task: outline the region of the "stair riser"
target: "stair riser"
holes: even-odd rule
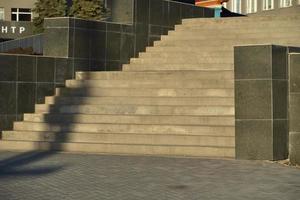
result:
[[[39,150],[51,150],[72,152],[93,153],[123,154],[146,155],[157,155],[180,156],[191,156],[218,157],[224,157],[233,158],[235,155],[235,148],[220,148],[212,147],[190,146],[163,146],[141,145],[127,145],[105,144],[100,144],[78,143],[60,143],[38,142],[32,142],[10,141],[0,141],[0,150],[28,151]]]
[[[138,97],[79,97],[75,98],[69,97],[46,97],[45,102],[47,104],[68,105],[84,105],[82,104],[89,105],[154,105],[152,106],[159,105],[181,106],[186,105],[192,106],[207,105],[227,105],[232,106],[234,105],[234,101],[233,97],[229,98],[212,97],[202,98],[185,98],[163,97],[148,98]]]
[[[235,122],[234,121],[234,117],[210,117],[204,116],[206,117],[188,116],[137,116],[131,115],[133,116],[119,115],[75,115],[77,116],[71,115],[56,115],[50,114],[52,115],[36,114],[24,114],[24,121],[31,122],[54,123],[60,123],[58,122],[67,123],[105,123],[112,124],[116,123],[125,124],[146,124],[169,125],[175,124],[180,125],[209,125],[230,126],[234,126]]]
[[[185,70],[208,71],[228,70],[234,70],[234,68],[232,64],[225,64],[223,65],[219,64],[215,65],[209,64],[202,65],[204,64],[185,65],[167,65],[155,66],[148,64],[132,64],[128,65],[123,65],[123,71],[146,71],[144,72],[151,71],[164,71]]]
[[[153,106],[145,106],[125,105],[119,106],[115,105],[109,106],[102,105],[96,106],[81,105],[75,106],[67,106],[67,105],[56,107],[45,105],[36,105],[35,109],[36,113],[59,113],[74,114],[78,113],[85,114],[101,114],[134,115],[192,115],[190,116],[197,115],[213,116],[220,115],[234,115],[234,108],[230,106],[191,106],[187,107],[181,106],[180,107],[174,106],[159,106],[161,107]]]
[[[116,82],[112,81],[107,81],[87,80],[83,81],[73,80],[67,80],[66,83],[66,87],[73,88],[81,88],[79,87],[88,88],[142,88],[233,88],[234,82],[233,84],[233,80],[211,80],[185,81],[181,82],[179,81],[173,82],[157,81],[120,81]]]
[[[135,89],[119,89],[113,88],[115,89],[93,88],[87,89],[81,88],[76,89],[66,88],[56,88],[56,96],[79,96],[83,97],[88,96],[97,97],[101,96],[118,97],[122,96],[125,97],[233,97],[234,93],[233,89],[150,89],[144,88],[133,90]]]
[[[227,57],[218,57],[214,56],[208,57],[204,57],[198,56],[195,54],[196,55],[192,56],[193,59],[190,58],[192,57],[178,56],[180,57],[161,58],[163,57],[156,58],[158,57],[151,58],[153,57],[149,56],[142,58],[131,58],[130,61],[131,64],[151,64],[155,65],[164,64],[197,64],[210,65],[211,63],[215,64],[219,64],[221,65],[225,63],[228,64],[228,63],[231,64],[235,61],[234,60],[233,56]]]
[[[56,142],[63,142],[74,143],[78,142],[85,143],[98,143],[121,144],[132,144],[155,145],[185,145],[183,146],[192,145],[204,146],[225,147],[234,147],[235,143],[234,137],[222,137],[200,136],[194,136],[162,135],[152,135],[130,134],[100,134],[78,133],[66,133],[40,132],[14,132],[12,133],[4,133],[2,139],[5,140],[16,140],[33,141]]]
[[[187,52],[183,50],[180,51],[182,52],[145,52],[139,53],[139,58],[152,59],[158,59],[156,58],[163,59],[161,58],[168,59],[175,59],[173,58],[180,59],[185,59],[188,57],[193,56],[193,58],[198,59],[204,59],[204,57],[209,58],[214,58],[218,59],[220,57],[224,59],[228,59],[234,55],[233,51],[226,51],[206,52],[196,52],[198,51],[192,52]]]
[[[161,36],[161,40],[163,41],[178,40],[182,39],[195,40],[199,39],[208,40],[216,40],[217,37],[219,41],[220,40],[242,40],[261,39],[265,39],[266,37],[273,38],[284,38],[286,37],[291,38],[295,37],[295,38],[299,37],[300,33],[300,28],[299,26],[299,30],[291,32],[289,30],[285,32],[269,32],[254,34],[238,34],[240,33],[233,34],[229,34],[223,35],[219,33],[219,35],[212,34],[210,35],[203,35],[203,33],[194,32],[186,33],[187,32],[177,33],[177,32],[171,35],[167,35]]]
[[[163,81],[161,80],[169,81],[180,80],[182,81],[187,80],[191,80],[191,79],[195,80],[210,79],[208,80],[215,79],[234,79],[234,75],[232,71],[232,70],[228,71],[205,71],[198,72],[192,71],[170,72],[113,72],[109,73],[105,72],[77,72],[76,75],[76,80],[129,80],[158,80]]]
[[[133,125],[111,124],[62,124],[64,125],[56,124],[41,123],[19,122],[14,122],[14,130],[19,131],[31,131],[38,132],[42,131],[47,132],[74,132],[97,133],[113,133],[148,134],[158,134],[156,135],[164,134],[168,134],[175,135],[173,134],[188,135],[197,135],[228,136],[234,136],[234,127],[210,126],[189,126],[169,125],[171,126],[163,125]]]
[[[203,52],[210,53],[214,53],[216,50],[217,48],[217,51],[231,51],[233,54],[233,47],[231,46],[224,46],[216,45],[213,45],[209,46],[188,46],[184,48],[174,46],[170,47],[159,46],[153,47],[154,46],[148,47],[146,49],[147,54],[148,52],[159,53],[167,52],[174,53],[193,53],[197,52],[197,54]]]

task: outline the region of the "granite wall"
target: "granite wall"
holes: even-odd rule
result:
[[[256,45],[252,46],[243,46],[235,47],[234,51],[235,71],[235,105],[236,127],[236,159],[280,160],[288,157],[288,134],[289,130],[288,123],[288,53],[292,51],[300,51],[296,48],[270,45]]]
[[[290,90],[289,99],[289,137],[289,142],[290,162],[295,165],[296,164],[300,165],[300,53],[291,53],[289,56],[289,92]]]
[[[64,86],[65,80],[74,78],[74,73],[76,70],[76,63],[74,59],[70,58],[49,57],[43,56],[34,56],[18,55],[0,54],[0,130],[7,130],[11,129],[14,121],[22,120],[23,113],[30,113],[34,112],[34,105],[37,103],[44,103],[44,97],[54,95],[54,88]]]

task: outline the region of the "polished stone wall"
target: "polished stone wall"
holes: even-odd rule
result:
[[[159,0],[125,0],[122,6],[115,7],[113,20],[119,22],[123,19],[129,20],[132,15],[132,21],[128,24],[112,22],[107,22],[91,21],[73,18],[53,18],[45,20],[45,30],[44,55],[49,56],[55,56],[79,58],[86,61],[83,63],[87,70],[122,70],[122,64],[128,63],[131,57],[137,57],[139,52],[145,51],[146,46],[151,46],[155,40],[159,40],[161,35],[167,34],[169,30],[174,29],[175,24],[179,24],[183,18],[204,17],[213,17],[214,13],[211,9],[202,8],[178,2]],[[126,5],[128,9],[121,9]],[[132,10],[132,13],[127,13]]]
[[[286,47],[270,45],[257,45],[253,46],[243,46],[235,47],[234,51],[235,63],[235,105],[236,127],[236,159],[251,159],[274,160],[285,159],[288,155],[288,65],[288,53],[295,49]]]
[[[292,164],[296,164],[300,165],[300,53],[293,53],[289,55],[289,92],[290,90],[289,99],[289,129],[290,134],[289,141],[290,161]]]
[[[29,113],[34,112],[34,105],[37,103],[44,103],[44,97],[54,95],[54,88],[64,86],[65,80],[74,78],[74,73],[76,70],[74,59],[54,57],[34,56],[0,54],[0,59],[0,130],[7,130],[11,129],[14,121],[22,120],[23,113]]]

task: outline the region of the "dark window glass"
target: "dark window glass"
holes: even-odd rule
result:
[[[29,14],[19,14],[19,21],[31,21],[31,15]]]
[[[17,8],[13,8],[12,7],[11,12],[17,12]]]
[[[31,11],[31,9],[25,8],[19,8],[19,12],[26,12],[30,13]]]
[[[14,21],[18,20],[17,19],[17,15],[16,14],[12,14],[11,16],[11,20]]]

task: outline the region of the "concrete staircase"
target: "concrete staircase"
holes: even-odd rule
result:
[[[269,43],[287,45],[300,46],[300,16],[295,14],[284,16],[259,16],[244,18],[206,19],[190,19],[184,20],[182,25],[177,25],[174,31],[170,31],[168,36],[162,36],[161,41],[155,42],[153,47],[148,47],[145,53],[140,53],[139,58],[132,58],[129,65],[123,65],[123,72],[76,72],[76,80],[66,80],[66,88],[57,88],[55,96],[46,97],[45,104],[36,105],[35,114],[25,114],[23,122],[14,122],[14,131],[6,131],[2,133],[2,141],[0,141],[0,150],[56,150],[78,152],[122,154],[139,154],[162,155],[219,157],[235,157],[234,95],[233,46],[237,45]]]

